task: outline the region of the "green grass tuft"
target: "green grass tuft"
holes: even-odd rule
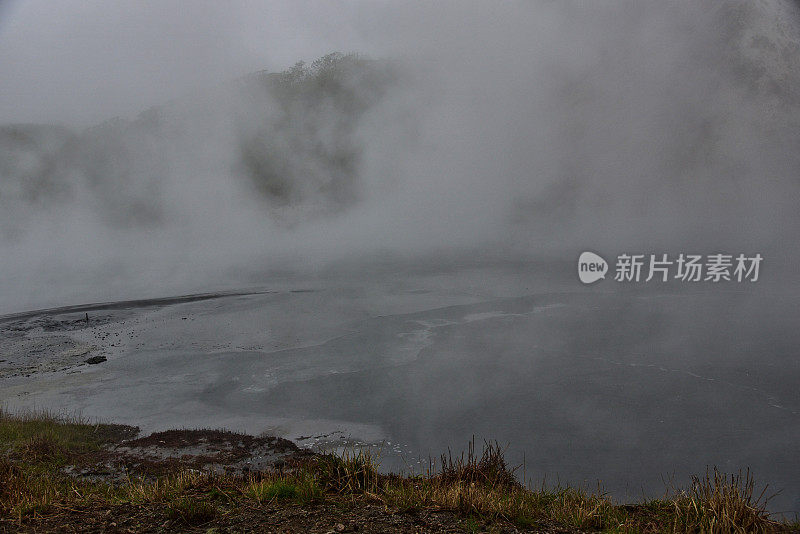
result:
[[[245,494],[260,503],[272,502],[272,501],[288,499],[295,499],[298,494],[297,486],[284,480],[265,480],[255,483],[246,490]]]

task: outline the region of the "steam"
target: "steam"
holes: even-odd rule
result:
[[[310,63],[293,69],[290,62],[267,73],[233,76],[152,104],[154,89],[135,114],[90,125],[40,126],[12,113],[14,94],[0,102],[11,124],[0,131],[0,275],[4,311],[71,302],[212,290],[256,280],[267,285],[276,269],[307,272],[342,260],[366,271],[375,256],[418,258],[475,251],[511,259],[549,257],[572,260],[580,249],[668,252],[695,246],[703,251],[761,252],[788,263],[798,252],[795,241],[800,153],[800,18],[796,4],[774,0],[762,2],[729,1],[717,4],[624,1],[589,5],[580,2],[492,4],[370,5],[361,19],[347,9],[334,14],[355,37],[298,46],[305,51],[333,44],[359,47],[366,56],[293,57]],[[235,16],[223,25],[233,35],[251,35]],[[230,71],[250,64],[232,59]],[[85,79],[89,91],[101,81]]]

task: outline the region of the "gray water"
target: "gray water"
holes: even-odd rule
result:
[[[173,427],[217,427],[280,435],[314,448],[372,447],[380,451],[384,470],[419,470],[445,450],[464,451],[469,441],[496,440],[507,446],[510,461],[529,482],[567,483],[602,488],[623,501],[664,494],[670,484],[685,487],[691,474],[703,473],[711,465],[731,473],[750,466],[759,481],[782,493],[769,502],[771,511],[800,511],[800,460],[797,456],[800,364],[796,357],[800,336],[793,319],[796,296],[757,285],[691,286],[679,283],[623,286],[610,279],[584,288],[576,280],[566,272],[546,275],[540,265],[500,265],[350,277],[303,279],[250,294],[220,296],[197,301],[149,303],[90,310],[89,326],[71,322],[84,317],[84,310],[49,313],[49,327],[36,326],[25,334],[32,339],[63,334],[110,357],[104,364],[3,379],[0,401],[13,408],[47,407],[140,426],[146,432]],[[4,323],[31,326],[44,319],[36,315]]]

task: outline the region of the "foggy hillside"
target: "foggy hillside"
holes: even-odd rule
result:
[[[95,212],[103,224],[120,227],[165,225],[167,205],[164,197],[175,174],[203,171],[204,144],[226,138],[230,151],[211,163],[220,174],[235,175],[260,195],[267,209],[276,219],[293,221],[292,209],[310,218],[344,209],[357,200],[361,150],[355,136],[361,117],[379,102],[397,74],[389,63],[332,53],[307,65],[301,62],[285,72],[252,74],[206,95],[149,109],[130,120],[115,118],[85,130],[45,125],[10,125],[0,129],[0,149],[3,181],[0,196],[5,205],[3,227],[8,239],[24,234],[26,224],[52,206],[70,206],[85,198],[85,206]],[[222,102],[225,114],[215,112]]]

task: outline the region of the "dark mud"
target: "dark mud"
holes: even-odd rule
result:
[[[196,302],[235,296],[242,296],[272,293],[270,291],[249,291],[245,292],[223,292],[145,299],[100,303],[94,303],[37,310],[8,314],[0,316],[0,323],[13,322],[43,316],[45,321],[52,320],[52,316],[60,316],[65,314],[82,316],[86,313],[91,312],[111,310],[124,310]],[[80,325],[82,320],[78,319],[71,321]],[[64,322],[56,321],[61,330]]]
[[[63,473],[82,479],[115,483],[126,483],[130,478],[151,479],[189,469],[202,472],[243,476],[263,472],[278,470],[290,463],[313,456],[311,452],[300,448],[289,440],[271,436],[254,436],[222,430],[171,430],[135,438],[139,430],[134,427],[119,426],[127,431],[116,434],[121,438],[103,450],[82,455],[62,469]]]

